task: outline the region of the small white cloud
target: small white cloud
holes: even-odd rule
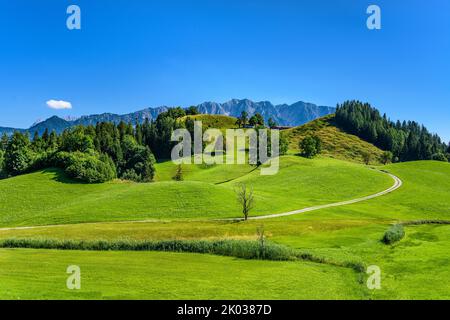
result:
[[[49,108],[58,110],[67,109],[72,109],[72,105],[70,102],[59,100],[60,101],[54,100],[50,100],[46,102],[46,103]]]

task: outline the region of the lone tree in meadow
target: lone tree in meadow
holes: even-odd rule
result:
[[[322,143],[321,139],[317,136],[306,136],[301,142],[300,140],[299,146],[302,155],[307,158],[312,158],[319,154],[320,154],[322,147]]]
[[[244,220],[248,220],[248,216],[251,209],[253,209],[254,205],[254,201],[253,188],[249,187],[244,183],[240,183],[236,185],[236,191],[237,199],[242,208],[242,212],[244,216]]]

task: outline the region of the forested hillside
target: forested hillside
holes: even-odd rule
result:
[[[347,101],[342,104],[337,106],[335,120],[336,124],[348,132],[354,134],[384,150],[391,151],[395,160],[400,161],[425,160],[438,160],[447,161],[449,150],[447,145],[443,143],[438,135],[430,133],[424,126],[414,121],[392,122],[385,114],[381,116],[380,112],[369,104],[356,101]]]
[[[73,178],[90,183],[104,182],[118,177],[124,179],[140,182],[147,182],[153,179],[155,171],[154,167],[155,157],[162,158],[169,157],[172,144],[170,140],[172,131],[179,125],[176,119],[187,114],[182,108],[174,108],[160,114],[155,121],[146,120],[143,125],[138,123],[135,127],[130,123],[121,122],[117,125],[110,122],[100,122],[95,125],[81,126],[65,129],[60,136],[54,131],[50,133],[46,130],[41,136],[36,132],[31,142],[27,133],[16,132],[10,137],[3,135],[1,139],[0,150],[0,167],[2,176],[12,176],[44,168],[57,167],[64,169],[67,174]]]

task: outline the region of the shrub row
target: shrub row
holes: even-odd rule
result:
[[[19,248],[42,249],[71,250],[102,251],[152,251],[175,252],[186,252],[193,253],[210,254],[248,259],[282,261],[288,261],[303,260],[317,263],[334,265],[334,266],[350,268],[358,272],[364,272],[365,268],[364,264],[357,262],[336,262],[323,257],[316,256],[308,252],[303,252],[281,245],[265,241],[223,240],[208,241],[204,240],[146,240],[142,241],[134,240],[96,240],[92,241],[78,240],[62,240],[38,238],[34,239],[30,238],[26,239],[11,238],[11,239],[0,240],[0,248]]]
[[[75,250],[110,251],[154,251],[187,252],[194,253],[213,254],[225,256],[231,256],[246,259],[287,260],[295,260],[296,256],[293,250],[287,247],[272,243],[265,243],[262,247],[259,242],[255,241],[231,240],[219,240],[215,241],[193,240],[186,241],[178,240],[146,241],[128,240],[97,240],[93,241],[75,240],[33,239],[7,239],[0,241],[0,248],[21,248],[44,249]]]
[[[357,272],[365,272],[366,266],[361,262],[349,261],[339,262],[332,260],[325,258],[327,257],[320,256],[316,256],[308,252],[297,252],[296,255],[297,258],[303,260],[317,263],[326,264],[332,265],[340,267],[350,268]]]
[[[401,223],[404,226],[416,225],[433,224],[442,224],[442,225],[446,224],[450,224],[450,221],[446,220],[414,220],[416,221],[412,221]]]

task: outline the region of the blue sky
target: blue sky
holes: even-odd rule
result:
[[[254,100],[267,100],[277,103],[290,103],[300,100],[332,106],[347,99],[358,99],[369,102],[392,118],[417,120],[446,139],[450,137],[450,2],[439,0],[402,0],[390,1],[334,0],[282,1],[246,0],[140,1],[72,0],[10,1],[0,0],[0,126],[28,127],[35,121],[52,115],[73,116],[106,112],[126,113],[147,107],[197,104],[206,101],[223,102],[232,98],[248,98]],[[372,32],[366,28],[366,9],[371,4],[378,4],[382,10],[382,30]],[[72,3],[81,7],[82,29],[71,31],[66,28],[66,9]],[[72,110],[51,110],[45,103],[50,99],[70,101]]]

